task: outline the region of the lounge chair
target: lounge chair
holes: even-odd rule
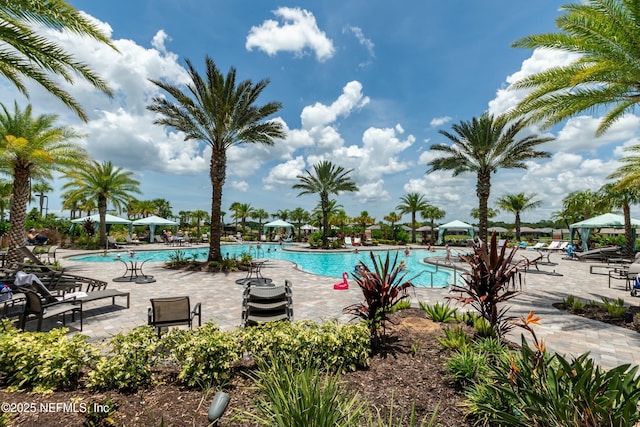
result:
[[[361,238],[359,237],[354,237],[353,241],[353,245],[356,246],[361,246]]]
[[[345,247],[352,247],[352,241],[351,237],[348,236],[344,238]]]
[[[133,245],[137,245],[141,244],[140,240],[135,239],[135,240],[130,237],[131,236],[126,235],[125,238],[125,242],[128,244]]]
[[[372,234],[371,230],[365,230],[365,239],[364,244],[365,246],[369,246],[373,245]]]
[[[276,321],[293,321],[293,309],[291,283],[285,280],[285,286],[254,286],[246,287],[243,294],[242,315],[242,327],[251,326],[261,323]]]
[[[606,261],[611,258],[620,257],[618,246],[611,246],[609,247],[599,248],[581,252],[575,252],[575,256],[579,261],[596,260]]]
[[[545,243],[543,242],[539,242],[532,246],[527,246],[526,249],[529,250],[537,250],[542,248],[545,247]]]
[[[80,321],[80,332],[83,327],[82,308],[82,304],[72,300],[59,300],[54,297],[48,297],[42,298],[40,294],[31,289],[25,287],[21,289],[25,296],[25,302],[24,311],[21,320],[20,327],[24,330],[29,317],[34,317],[38,320],[37,331],[41,331],[43,319],[47,317],[62,315],[62,320],[63,326],[66,325],[65,321],[67,312],[72,314],[72,321],[75,321],[75,315],[79,313]]]
[[[197,303],[191,311],[190,300],[188,296],[180,296],[178,297],[167,297],[150,299],[152,307],[148,309],[148,324],[156,328],[159,336],[162,329],[171,326],[187,325],[191,329],[196,315],[198,318],[198,326],[201,326],[201,303]]]
[[[123,249],[126,247],[123,245],[119,244],[113,236],[107,236],[107,243],[109,248],[118,249]]]

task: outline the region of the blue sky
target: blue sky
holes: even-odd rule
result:
[[[296,176],[324,158],[352,170],[360,192],[338,195],[338,201],[351,217],[365,210],[379,220],[395,209],[402,195],[416,191],[447,213],[445,220],[471,221],[470,210],[477,205],[474,174],[452,177],[447,171],[425,175],[431,144],[449,142],[437,130],[450,130],[452,124],[473,119],[487,110],[502,114],[524,95],[508,88],[518,78],[576,58],[561,52],[510,48],[511,42],[530,34],[553,31],[561,2],[512,0],[442,2],[432,0],[395,2],[368,0],[302,2],[161,0],[109,1],[74,0],[71,4],[96,19],[117,45],[120,54],[94,42],[66,34],[45,32],[99,72],[117,93],[114,99],[108,99],[80,81],[69,88],[90,115],[90,123],[82,123],[58,101],[32,84],[30,101],[38,113],[59,113],[59,123],[71,125],[88,136],[81,142],[96,160],[107,160],[134,172],[143,185],[141,199],[167,198],[175,210],[210,209],[209,150],[194,141],[184,142],[181,134],[152,124],[153,116],[145,107],[160,93],[147,79],[159,79],[178,84],[187,80],[184,59],[189,59],[202,71],[205,55],[211,56],[224,73],[233,65],[240,79],[271,79],[259,102],[280,101],[284,108],[273,118],[282,121],[289,135],[272,147],[240,146],[229,151],[227,177],[223,195],[223,211],[233,202],[250,203],[271,213],[300,206],[311,211],[318,203],[317,196],[300,196],[290,187],[297,182]],[[625,146],[637,143],[640,121],[636,115],[626,116],[603,137],[594,138],[598,117],[585,114],[544,132],[558,139],[544,146],[553,156],[547,160],[531,162],[528,170],[501,171],[493,176],[491,202],[506,193],[537,193],[544,206],[523,216],[524,222],[547,218],[560,208],[562,198],[571,191],[600,187],[615,168]],[[0,83],[3,100],[26,102],[4,79]],[[62,183],[57,180],[49,200],[49,211],[60,211],[59,190]],[[502,213],[496,219],[513,221],[512,214]]]

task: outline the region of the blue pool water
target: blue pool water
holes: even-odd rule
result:
[[[223,245],[221,249],[223,257],[239,258],[243,253],[249,253],[253,258],[282,259],[295,263],[304,271],[320,275],[338,278],[342,277],[343,272],[351,273],[360,260],[372,268],[372,264],[369,251],[361,250],[357,254],[354,252],[326,253],[287,251],[280,245],[262,244],[259,249],[254,243],[240,245]],[[409,279],[418,276],[412,281],[416,286],[427,287],[445,287],[453,281],[453,272],[441,269],[436,272],[436,268],[421,261],[425,258],[432,256],[443,256],[443,253],[433,252],[414,248],[407,257],[402,251],[398,255],[398,262],[405,261],[407,274],[405,278]],[[135,253],[133,259],[126,251],[118,252],[110,252],[107,256],[99,255],[89,255],[72,257],[73,261],[94,262],[116,262],[118,256],[123,260],[134,259],[138,261],[169,261],[171,256],[178,251],[183,252],[183,258],[191,258],[195,256],[198,260],[205,260],[208,255],[208,248],[181,248],[155,251],[140,251]],[[384,260],[386,251],[376,251],[375,254]],[[397,251],[390,251],[392,261]]]

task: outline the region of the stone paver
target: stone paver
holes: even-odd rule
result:
[[[521,294],[510,301],[510,314],[526,316],[531,310],[541,317],[540,325],[535,328],[538,337],[544,340],[548,349],[567,355],[576,355],[588,351],[597,363],[608,368],[625,363],[640,364],[640,334],[630,330],[611,326],[556,310],[552,305],[569,295],[599,301],[604,297],[624,299],[627,304],[637,305],[640,300],[629,295],[623,280],[613,280],[609,289],[608,276],[589,273],[590,263],[564,260],[562,254],[551,254],[551,260],[558,265],[540,267],[543,273],[526,273]],[[144,270],[145,274],[155,275],[156,282],[148,284],[116,283],[111,280],[123,274],[123,263],[90,263],[74,261],[64,257],[80,252],[60,249],[58,254],[66,271],[107,281],[110,288],[131,292],[131,308],[109,306],[110,300],[99,301],[86,306],[83,333],[89,336],[91,342],[98,342],[114,335],[147,323],[147,310],[150,306],[149,299],[153,297],[189,295],[193,302],[202,302],[203,322],[213,321],[226,331],[240,325],[243,286],[236,284],[236,280],[246,276],[246,272],[219,274],[165,270],[162,262],[146,262]],[[342,313],[342,309],[361,300],[362,294],[353,281],[349,291],[335,291],[332,286],[337,280],[300,271],[287,261],[270,259],[263,270],[264,275],[279,283],[289,280],[293,283],[294,315],[295,320],[307,319],[317,321],[336,319],[341,322],[348,322],[352,317]],[[411,301],[417,306],[419,300],[431,304],[444,301],[449,289],[431,289],[419,288],[412,292]],[[519,343],[521,330],[514,329],[510,338]],[[535,256],[535,252],[520,250],[522,255],[530,257]],[[167,249],[162,245],[149,245],[148,248]],[[29,322],[28,329],[33,330],[36,322]],[[562,276],[545,274],[554,271]],[[353,267],[345,266],[347,272]]]

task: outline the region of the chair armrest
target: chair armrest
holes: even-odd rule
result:
[[[201,303],[197,303],[194,307],[194,308],[191,314],[191,318],[192,322],[194,318],[197,314],[198,318],[198,326],[201,326]]]

